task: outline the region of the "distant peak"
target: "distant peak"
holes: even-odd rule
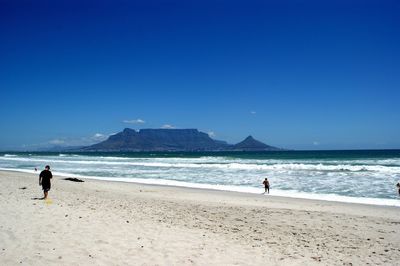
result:
[[[255,139],[250,135],[248,137],[241,142],[234,145],[234,148],[240,150],[245,150],[249,151],[254,150],[277,150],[277,148],[270,146]]]

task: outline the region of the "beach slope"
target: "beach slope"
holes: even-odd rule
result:
[[[400,258],[400,208],[306,200],[229,192],[89,180],[79,183],[63,180],[61,176],[54,178],[48,200],[39,200],[42,195],[37,175],[4,171],[0,171],[0,265],[37,265],[41,264],[62,265],[254,265],[398,265]]]

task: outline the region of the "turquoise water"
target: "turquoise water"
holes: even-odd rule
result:
[[[170,153],[14,153],[0,153],[0,168],[31,172],[35,167],[41,170],[46,164],[50,164],[54,173],[66,176],[80,176],[99,179],[193,187],[238,191],[254,193],[263,193],[262,181],[266,176],[270,181],[272,195],[354,202],[400,206],[395,184],[400,181],[400,150],[372,150],[370,151],[290,151],[268,152],[246,152]]]

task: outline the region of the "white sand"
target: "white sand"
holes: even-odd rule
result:
[[[42,195],[37,176],[24,173],[0,171],[0,265],[145,265],[352,265],[400,265],[400,208],[305,200],[227,192],[88,180],[82,184],[63,180],[59,177],[54,178],[49,196],[51,201],[34,200]]]

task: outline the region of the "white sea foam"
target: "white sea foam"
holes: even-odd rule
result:
[[[135,161],[115,161],[93,160],[64,160],[44,158],[15,158],[11,157],[3,158],[0,157],[1,160],[28,162],[58,163],[71,164],[93,165],[136,166],[150,167],[171,168],[213,168],[224,169],[247,170],[271,170],[302,171],[335,171],[342,172],[340,171],[361,172],[379,172],[385,174],[400,174],[400,167],[395,166],[373,165],[360,165],[340,164],[336,165],[328,164],[322,164],[286,163],[278,163],[270,165],[268,164],[259,164],[239,162],[213,163],[206,162],[190,163],[166,162],[151,162],[149,158],[146,162],[141,160]]]
[[[4,157],[17,157],[17,155],[13,154],[4,154]]]

